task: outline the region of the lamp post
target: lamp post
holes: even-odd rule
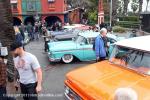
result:
[[[110,28],[112,25],[112,0],[110,0]]]

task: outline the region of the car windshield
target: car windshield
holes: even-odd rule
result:
[[[115,64],[132,69],[138,72],[145,74],[150,75],[150,53],[134,49],[122,47],[120,46],[115,46],[115,48],[114,48],[112,53],[110,57],[110,61]]]
[[[82,36],[78,35],[75,40],[76,43],[80,43],[84,41],[85,38]]]

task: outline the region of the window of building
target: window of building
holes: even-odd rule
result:
[[[49,3],[51,3],[55,2],[55,0],[48,0]]]
[[[11,3],[11,7],[13,10],[17,10],[18,9],[17,4],[18,3],[13,3],[12,5]]]
[[[30,11],[36,11],[36,0],[27,0],[27,10]]]
[[[55,8],[55,4],[54,3],[50,3],[49,6],[49,8]]]

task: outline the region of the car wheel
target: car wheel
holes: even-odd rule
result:
[[[73,55],[69,54],[67,54],[62,57],[62,61],[67,64],[72,62],[74,58]]]

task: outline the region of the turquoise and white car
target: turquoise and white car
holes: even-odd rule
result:
[[[83,33],[79,33],[79,34],[74,40],[70,41],[51,42],[48,43],[49,49],[48,55],[50,63],[51,62],[56,62],[63,61],[65,63],[70,63],[76,58],[80,60],[81,61],[87,61],[96,60],[96,56],[94,51],[93,50],[93,43],[95,39],[99,34],[99,32],[95,32],[87,31]],[[111,44],[119,40],[121,40],[116,36],[112,34],[107,34],[108,39],[109,37],[110,43]]]

